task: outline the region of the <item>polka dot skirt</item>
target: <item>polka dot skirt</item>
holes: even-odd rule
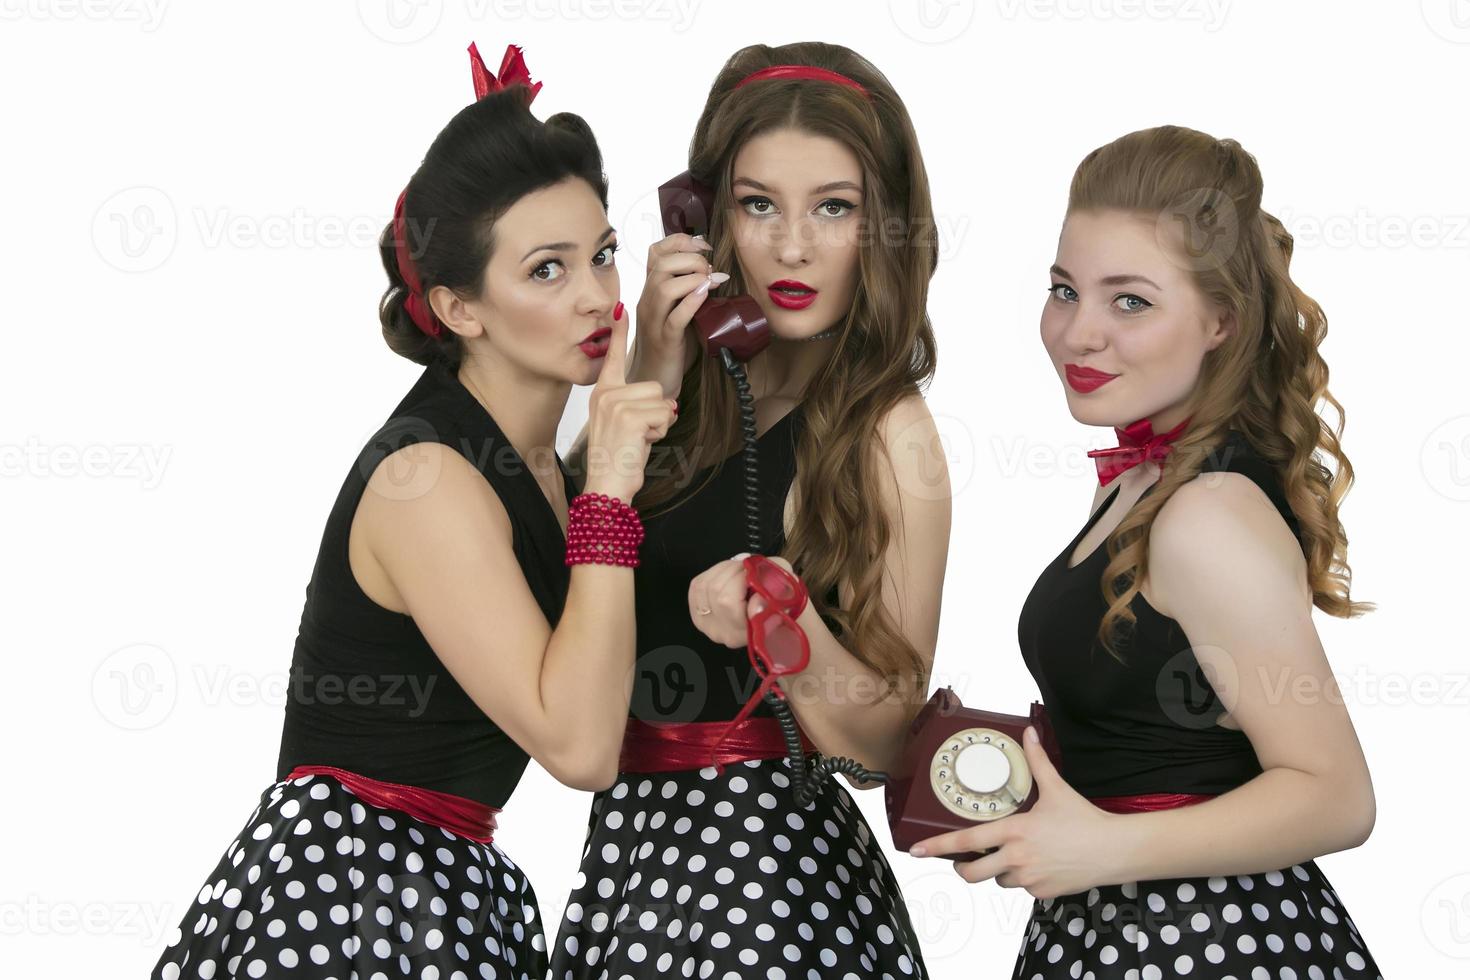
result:
[[[1378,969],[1350,917],[1314,861],[1283,870],[1245,876],[1165,879],[1093,888],[1089,892],[1036,902],[1012,976],[1013,980],[1051,980],[1062,977],[1095,980],[1159,980],[1183,977],[1218,980],[1381,980]]]
[[[799,810],[793,800],[786,759],[736,763],[719,776],[714,768],[644,775],[623,774],[615,785],[594,798],[582,863],[552,954],[551,978],[566,978],[803,978],[914,979],[927,976],[902,897],[882,851],[844,785],[831,778],[813,802]]]
[[[280,977],[373,980],[408,977],[430,980],[519,980],[546,975],[546,946],[535,897],[526,877],[495,843],[479,844],[394,810],[364,804],[349,790],[330,777],[306,776],[276,783],[262,794],[260,804],[200,891],[151,975],[155,980]]]

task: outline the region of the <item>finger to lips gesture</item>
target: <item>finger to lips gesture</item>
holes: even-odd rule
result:
[[[651,445],[666,435],[677,414],[677,402],[663,397],[663,387],[656,381],[628,383],[626,376],[627,331],[628,319],[623,305],[619,302],[614,311],[608,347],[589,401],[588,441],[586,490],[616,496],[627,503],[641,488]]]

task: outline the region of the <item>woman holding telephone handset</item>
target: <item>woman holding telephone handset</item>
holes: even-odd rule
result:
[[[1255,160],[1237,144],[1176,126],[1131,133],[1091,153],[1076,170],[1041,322],[1042,339],[1078,422],[1115,427],[1120,446],[1095,452],[1100,484],[1092,518],[1040,575],[1019,616],[1021,651],[1043,695],[1063,761],[1060,773],[1028,734],[1025,754],[1041,791],[1032,811],[921,841],[916,856],[979,852],[978,860],[955,862],[962,878],[1024,888],[1036,898],[1013,978],[1295,977],[1374,980],[1379,969],[1314,858],[1362,844],[1374,823],[1374,793],[1360,745],[1340,698],[1280,696],[1279,691],[1333,691],[1332,673],[1311,620],[1312,607],[1343,617],[1370,608],[1351,599],[1339,503],[1353,479],[1352,468],[1316,404],[1323,399],[1338,410],[1318,348],[1327,327],[1322,311],[1289,277],[1292,236],[1261,206],[1262,178]]]
[[[854,779],[889,766],[926,686],[936,640],[949,526],[949,492],[933,424],[919,390],[933,374],[935,344],[925,305],[937,254],[926,175],[908,113],[887,80],[861,56],[836,45],[805,43],[740,49],[719,71],[688,153],[690,178],[711,193],[707,238],[676,232],[651,247],[631,366],[633,378],[657,380],[681,404],[680,418],[654,452],[637,504],[647,526],[643,562],[635,576],[639,662],[619,781],[594,799],[582,865],[553,953],[551,976],[922,976],[927,973],[899,889],[877,840],[831,769],[805,773],[813,798],[800,801],[788,749],[806,770],[802,747],[847,760],[838,771]],[[748,358],[741,392],[695,337],[692,316],[743,295],[752,317],[769,327],[769,346]],[[764,696],[775,688],[800,726],[791,746]],[[777,652],[800,644],[807,660],[798,671]],[[754,431],[743,432],[737,394],[754,409]],[[760,447],[756,472],[742,465],[741,443]]]
[[[381,245],[389,286],[380,306],[382,332],[392,350],[426,367],[419,379],[358,456],[328,518],[296,642],[277,779],[212,873],[154,971],[154,977],[543,976],[547,966],[546,936],[530,881],[494,839],[497,815],[532,757],[563,783],[590,791],[613,783],[634,655],[633,574],[642,531],[630,501],[641,486],[649,446],[668,431],[676,412],[656,382],[625,382],[625,327],[600,152],[585,121],[564,112],[541,122],[527,108],[536,91],[516,48],[508,49],[497,78],[471,49],[477,101],[459,112],[436,138],[400,198]],[[614,465],[593,469],[580,496],[554,449],[557,424],[572,386],[593,384],[589,430],[593,455]],[[402,690],[423,694],[405,705]]]

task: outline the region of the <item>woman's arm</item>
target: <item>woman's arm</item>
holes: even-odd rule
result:
[[[1228,473],[1202,476],[1179,489],[1160,511],[1150,532],[1148,588],[1155,609],[1177,620],[1230,718],[1247,734],[1264,772],[1243,785],[1203,803],[1165,811],[1120,815],[1102,811],[1067,785],[1038,744],[1027,738],[1025,750],[1041,791],[1037,804],[1028,812],[921,841],[910,851],[918,856],[999,850],[955,867],[967,882],[994,877],[1004,887],[1022,887],[1039,899],[1072,894],[1096,885],[1165,878],[1260,873],[1359,845],[1369,836],[1375,817],[1374,796],[1365,760],[1311,620],[1312,606],[1300,547],[1265,494],[1243,475]]]
[[[1364,843],[1375,821],[1375,800],[1366,761],[1312,621],[1312,605],[1301,548],[1265,494],[1245,475],[1226,473],[1201,476],[1176,492],[1157,517],[1150,537],[1149,578],[1157,609],[1180,622],[1202,667],[1232,719],[1246,733],[1265,772],[1237,789],[1195,806],[1122,818],[1110,847],[1126,880],[1206,874],[1243,874],[1275,869]]]
[[[448,670],[486,715],[560,782],[591,792],[614,783],[631,692],[634,651],[633,574],[631,568],[598,564],[574,564],[563,614],[552,630],[529,588],[512,548],[512,530],[503,504],[482,475],[455,450],[435,443],[419,443],[392,454],[374,470],[354,522],[354,532],[363,532],[370,556],[382,567],[410,615]]]
[[[886,513],[893,531],[884,559],[881,599],[892,621],[928,664],[932,664],[936,647],[951,520],[951,495],[947,468],[933,418],[920,394],[901,400],[887,415],[874,450],[884,461],[880,500],[873,502]],[[810,603],[797,620],[811,643],[811,660],[805,672],[780,681],[804,730],[823,754],[852,757],[869,769],[890,770],[897,762],[906,729],[926,691],[906,692],[883,698],[882,677],[861,663],[832,633]],[[842,582],[838,591],[844,608],[851,608],[851,590]],[[870,789],[877,785],[849,782]]]

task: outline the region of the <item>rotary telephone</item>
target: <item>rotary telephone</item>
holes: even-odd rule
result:
[[[1038,794],[1020,747],[1025,725],[1034,724],[1054,762],[1060,756],[1042,704],[1033,703],[1028,718],[964,708],[951,688],[937,691],[911,724],[899,768],[892,774],[869,771],[854,759],[820,756],[808,766],[797,725],[786,700],[770,692],[763,698],[781,725],[793,776],[793,791],[798,804],[804,807],[823,786],[820,777],[842,772],[861,782],[885,783],[886,809],[895,844],[905,850],[919,839],[1030,809]],[[770,332],[766,317],[752,296],[708,297],[692,319],[706,355],[717,359],[735,384],[741,413],[747,549],[760,554],[756,429],[753,400],[743,364],[769,346]],[[686,171],[658,187],[664,234],[707,235],[714,197],[713,190]],[[969,859],[979,855],[949,855]]]
[[[1043,705],[1033,701],[1027,716],[1009,715],[964,707],[951,687],[937,691],[911,723],[899,765],[890,776],[885,788],[886,811],[895,847],[906,851],[920,840],[982,822],[988,822],[1031,809],[1039,795],[1021,744],[1025,727],[1034,726],[1048,755],[1059,765],[1060,751]],[[969,852],[941,856],[955,860],[973,860],[981,855]]]

